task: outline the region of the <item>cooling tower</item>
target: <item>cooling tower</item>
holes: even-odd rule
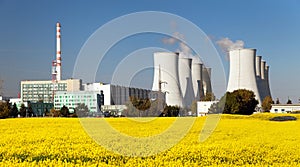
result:
[[[194,59],[193,58],[192,65],[192,81],[193,85],[194,95],[195,100],[199,101],[201,97],[203,97],[204,96],[203,91],[203,87],[202,80],[203,82],[202,75],[202,69],[203,65],[198,61]]]
[[[154,76],[152,90],[154,91],[158,91],[159,89],[159,82],[166,82],[161,85],[162,92],[166,92],[166,101],[167,105],[176,105],[182,107],[183,105],[183,99],[181,93],[179,80],[178,69],[178,59],[179,54],[178,53],[166,52],[157,52],[155,53],[154,54]]]
[[[265,78],[265,73],[266,63],[263,59],[261,62],[261,79],[264,80]]]
[[[271,94],[269,84],[269,67],[264,60],[263,62],[262,60],[261,67],[261,84],[262,100],[267,96],[270,96],[271,98]]]
[[[261,97],[262,102],[263,100],[267,95],[267,90],[266,92],[267,84],[265,78],[265,73],[266,63],[263,59],[261,62],[260,78],[259,79],[260,83],[259,81],[259,89]]]
[[[272,97],[271,94],[269,83],[269,67],[270,66],[266,65],[265,72],[265,76],[266,90],[266,96],[268,96]]]
[[[183,99],[183,107],[190,107],[194,98],[194,93],[193,89],[192,80],[191,67],[192,59],[185,57],[181,52],[179,56],[178,69],[179,79],[180,87]]]
[[[241,89],[245,89],[253,91],[256,97],[256,98],[259,102],[259,107],[261,104],[261,97],[259,93],[257,81],[256,83],[256,64],[255,66],[256,60],[256,49],[235,49],[237,50],[232,50],[229,52],[230,64],[229,78],[228,81],[227,91],[231,92],[235,90]]]
[[[255,65],[256,69],[256,76],[260,78],[261,74],[261,58],[263,57],[259,56],[256,56],[256,61]]]
[[[211,81],[211,68],[205,67],[204,67],[202,71],[203,80],[202,84],[203,82],[203,87],[204,95],[207,95],[207,93],[211,93],[212,92]]]

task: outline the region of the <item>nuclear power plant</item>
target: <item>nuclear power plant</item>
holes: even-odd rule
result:
[[[198,60],[194,57],[192,58],[186,57],[183,53],[171,52],[155,52],[154,55],[154,76],[152,90],[155,91],[160,91],[165,93],[165,98],[167,105],[176,105],[182,107],[190,107],[194,100],[199,100],[209,92],[212,92],[211,82],[210,77],[211,69],[206,67]]]
[[[253,91],[256,97],[259,102],[259,106],[261,106],[263,99],[267,96],[271,96],[269,84],[269,67],[266,63],[266,61],[262,60],[262,57],[256,55],[256,49],[236,49],[234,50],[230,50],[229,53],[230,66],[228,83],[227,90],[229,92],[240,89],[245,89]]]

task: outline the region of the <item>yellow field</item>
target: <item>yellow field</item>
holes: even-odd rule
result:
[[[81,126],[79,119],[73,118],[25,118],[0,120],[0,166],[231,166],[300,166],[300,117],[298,116],[298,121],[282,122],[274,122],[268,121],[268,118],[274,116],[269,114],[262,114],[251,116],[231,116],[227,115],[223,116],[213,134],[203,143],[199,143],[199,135],[206,117],[197,118],[192,128],[186,136],[175,146],[154,156],[144,157],[133,157],[123,156],[112,152],[99,145],[92,139],[87,134]],[[156,135],[168,129],[168,126],[174,122],[176,118],[160,118],[149,121],[139,122],[125,118],[111,118],[107,120],[112,127],[125,134],[132,136],[138,136],[143,137]]]

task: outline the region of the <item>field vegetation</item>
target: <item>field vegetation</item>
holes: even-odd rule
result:
[[[13,118],[0,120],[0,166],[230,166],[239,166],[243,165],[250,166],[300,166],[300,115],[295,114],[291,115],[299,119],[295,121],[276,122],[268,120],[279,115],[269,114],[255,114],[250,116],[232,115],[223,115],[211,136],[205,141],[201,143],[199,140],[199,135],[207,117],[201,117],[197,118],[192,127],[185,137],[177,144],[172,148],[155,155],[146,157],[131,157],[120,155],[110,151],[99,145],[84,131],[78,118]],[[188,119],[186,118],[167,118],[163,117],[141,122],[126,118],[90,118],[93,119],[106,119],[112,127],[121,132],[131,136],[137,136],[144,137],[158,134],[165,130],[177,119]]]

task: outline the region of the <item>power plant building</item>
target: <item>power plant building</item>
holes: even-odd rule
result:
[[[97,92],[79,91],[75,92],[59,91],[55,93],[54,100],[54,108],[57,110],[61,109],[64,106],[68,107],[69,111],[72,113],[73,113],[75,108],[81,104],[82,104],[86,105],[89,110],[89,112],[100,112],[101,102],[101,94]]]
[[[83,84],[83,90],[86,91],[91,91],[101,93],[99,92],[103,93],[104,97],[104,101],[103,104],[106,105],[124,105],[128,102],[130,101],[130,97],[135,97],[140,99],[144,99],[151,98],[150,95],[151,90],[144,89],[138,88],[128,87],[116,85],[99,83],[85,83],[87,84]]]
[[[40,81],[21,81],[21,101],[24,102],[30,101],[31,102],[35,102],[42,101],[46,103],[52,103],[53,101],[54,96],[53,96],[56,92],[57,91],[69,91],[67,92],[79,91],[81,90],[81,86],[82,84],[80,79],[70,79],[66,80],[61,80],[54,83],[50,80]]]
[[[237,49],[229,51],[230,67],[228,83],[227,87],[227,91],[230,92],[240,89],[245,89],[253,91],[256,97],[259,102],[259,107],[262,103],[263,99],[267,96],[271,96],[269,84],[268,74],[269,70],[269,66],[266,66],[266,62],[262,60],[262,56],[256,56],[256,49]]]
[[[212,92],[211,81],[211,69],[204,66],[198,59],[186,57],[183,53],[171,52],[154,52],[154,78],[152,88],[151,90],[165,93],[165,97],[167,105],[170,105],[184,107],[191,107],[192,101],[196,100],[198,101],[209,92]]]

